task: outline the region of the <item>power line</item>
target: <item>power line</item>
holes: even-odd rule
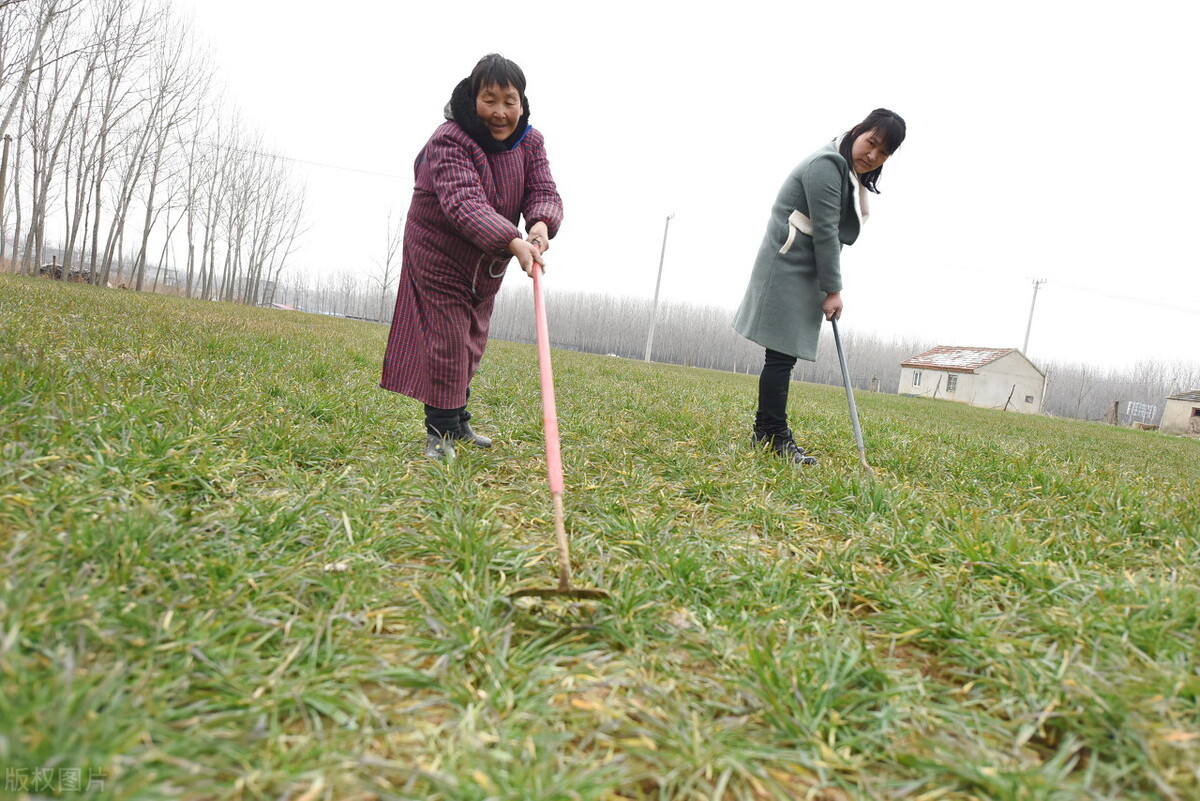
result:
[[[1055,285],[1084,292],[1095,294],[1113,299],[1131,302],[1143,305],[1153,306],[1173,311],[1200,316],[1200,309],[1182,306],[1149,299],[1126,295],[1093,288],[1063,282],[1055,281]]]
[[[411,178],[397,175],[358,168],[342,166],[305,160],[279,154],[244,148],[240,148],[208,141],[211,146],[229,151],[261,156],[282,161],[286,161],[325,168],[357,173],[405,181],[411,180]]]
[[[226,151],[260,156],[280,161],[286,161],[301,164],[398,180],[409,181],[413,179],[409,176],[403,176],[358,168],[306,160],[271,152],[247,148],[242,148],[209,140],[199,140],[212,147]],[[121,126],[112,130],[129,133],[137,131]]]
[[[1111,299],[1161,308],[1172,311],[1194,315],[1200,315],[1200,308],[1190,307],[1098,289],[1091,287],[1078,285],[1052,278],[1048,283],[1052,286],[1065,288],[1107,297]],[[991,266],[985,264],[971,269],[976,272],[987,272],[1006,279],[1014,278],[1010,269],[1001,265]],[[946,271],[958,270],[958,265],[946,262],[934,264]]]

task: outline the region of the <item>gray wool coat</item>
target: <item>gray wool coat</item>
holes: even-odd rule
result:
[[[859,185],[846,162],[832,142],[806,158],[788,176],[778,194],[755,261],[749,284],[732,326],[740,334],[763,347],[814,362],[824,317],[821,306],[827,293],[841,291],[840,249],[857,241],[861,224],[855,201]]]

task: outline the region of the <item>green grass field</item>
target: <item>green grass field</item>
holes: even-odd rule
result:
[[[377,389],[386,328],[351,321],[0,276],[0,762],[7,795],[113,798],[384,799],[1194,799],[1200,796],[1200,441],[863,392],[857,395],[874,479],[861,475],[841,388],[795,384],[791,415],[822,465],[799,471],[749,447],[756,378],[567,352],[554,352],[566,476],[566,513],[578,585],[610,589],[611,603],[506,602],[513,589],[554,584],[553,526],[544,470],[535,349],[493,341],[474,386],[474,424],[498,443],[446,465],[425,461],[419,403]]]

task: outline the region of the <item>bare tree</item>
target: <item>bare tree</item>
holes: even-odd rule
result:
[[[225,199],[226,253],[220,289],[218,293],[221,300],[232,302],[238,297],[238,284],[242,280],[243,258],[243,249],[253,222],[257,194],[262,191],[261,184],[265,171],[260,154],[261,143],[255,140],[250,146],[236,153],[238,167],[226,176],[229,186]]]
[[[169,266],[171,241],[175,231],[184,218],[182,212],[178,215],[173,223],[169,220],[171,211],[177,209],[174,204],[183,189],[178,185],[173,185],[173,194],[163,206],[162,210],[166,215],[166,230],[153,281],[152,291],[157,293],[160,279],[165,267],[168,277],[173,273]]]
[[[181,174],[185,225],[186,249],[186,265],[185,296],[192,297],[194,285],[197,281],[197,260],[196,255],[197,227],[202,224],[201,211],[203,188],[207,183],[207,175],[216,168],[216,147],[201,142],[206,130],[213,126],[220,127],[221,107],[210,102],[207,96],[198,96],[195,100],[196,105],[190,117],[190,131],[182,132],[179,150],[184,160],[184,168]],[[203,255],[199,262],[203,278]]]
[[[174,141],[176,130],[196,108],[190,99],[206,90],[209,77],[208,67],[196,59],[189,34],[167,18],[163,18],[152,69],[152,93],[151,114],[148,123],[152,130],[148,154],[149,168],[144,206],[145,212],[140,245],[135,263],[136,289],[140,291],[143,287],[150,235],[156,218],[155,201],[168,144]]]
[[[13,194],[14,219],[11,264],[11,272],[19,272],[17,257],[20,243],[20,234],[22,222],[22,196],[19,190],[21,177],[22,153],[24,137],[18,137],[13,153],[12,177],[11,185],[14,189]],[[19,129],[23,128],[26,111],[26,104],[22,103],[18,126]]]
[[[199,295],[207,300],[214,297],[217,246],[222,240],[220,236],[222,230],[228,228],[223,217],[226,206],[226,196],[230,190],[231,182],[230,177],[236,174],[240,155],[237,136],[240,125],[236,115],[227,120],[219,107],[215,115],[215,128],[206,145],[209,153],[208,166],[202,178],[201,189],[204,206],[202,223],[205,230],[200,258]]]
[[[37,58],[35,71],[37,79],[30,97],[29,131],[31,163],[30,176],[30,226],[25,239],[24,260],[31,264],[41,263],[48,205],[52,190],[52,184],[64,145],[79,113],[86,86],[97,63],[97,49],[92,47],[77,48],[72,29],[80,20],[77,3],[54,14]]]
[[[0,50],[0,87],[12,85],[12,93],[3,100],[3,117],[0,121],[0,137],[7,133],[14,114],[24,101],[30,78],[42,54],[42,44],[45,36],[64,4],[61,0],[44,0],[26,4],[7,2],[0,6]],[[20,66],[17,79],[9,83],[10,70],[6,68],[14,54]]]
[[[92,217],[90,274],[93,282],[108,281],[111,255],[107,241],[105,252],[101,254],[100,233],[104,195],[103,191],[110,172],[115,165],[114,151],[122,146],[130,134],[118,136],[118,126],[126,123],[143,104],[143,94],[137,89],[136,80],[144,58],[149,52],[152,41],[151,35],[153,18],[145,4],[134,6],[132,0],[110,0],[106,11],[116,19],[110,36],[100,43],[103,68],[95,90],[93,103],[97,121],[92,155],[91,180]]]
[[[265,305],[272,305],[282,272],[287,265],[287,258],[293,254],[296,238],[300,232],[300,225],[303,219],[305,196],[302,188],[298,195],[288,195],[288,205],[281,210],[287,232],[272,250],[268,273],[270,280],[270,293],[260,301]]]
[[[376,261],[377,271],[369,277],[378,286],[380,295],[377,319],[384,322],[387,318],[389,294],[398,277],[401,266],[400,257],[407,212],[402,211],[397,219],[393,220],[393,213],[389,212],[387,220],[387,236],[383,262]]]
[[[0,4],[0,108],[3,112],[0,122],[0,139],[10,135],[10,125],[15,114],[19,112],[18,131],[24,128],[25,98],[29,80],[41,50],[41,43],[51,23],[57,4],[50,5],[11,1]],[[15,198],[12,204],[3,203],[4,215],[0,219],[0,260],[7,254],[5,234],[10,210],[15,216],[11,269],[16,272],[19,235],[22,220],[20,192],[11,188],[19,185],[21,175],[20,162],[21,140],[18,136],[11,154],[12,166],[7,185],[1,188],[0,202],[10,194]]]

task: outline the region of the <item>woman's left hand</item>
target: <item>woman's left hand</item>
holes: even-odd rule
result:
[[[517,258],[521,269],[528,275],[532,277],[534,264],[544,267],[545,263],[537,246],[530,242],[515,237],[509,244],[508,251]]]
[[[839,320],[843,309],[843,303],[841,297],[840,292],[828,293],[822,305],[822,310],[826,320]]]
[[[545,253],[549,248],[549,240],[548,229],[545,223],[540,221],[533,224],[529,229],[527,239],[531,244],[537,247],[541,253]]]

